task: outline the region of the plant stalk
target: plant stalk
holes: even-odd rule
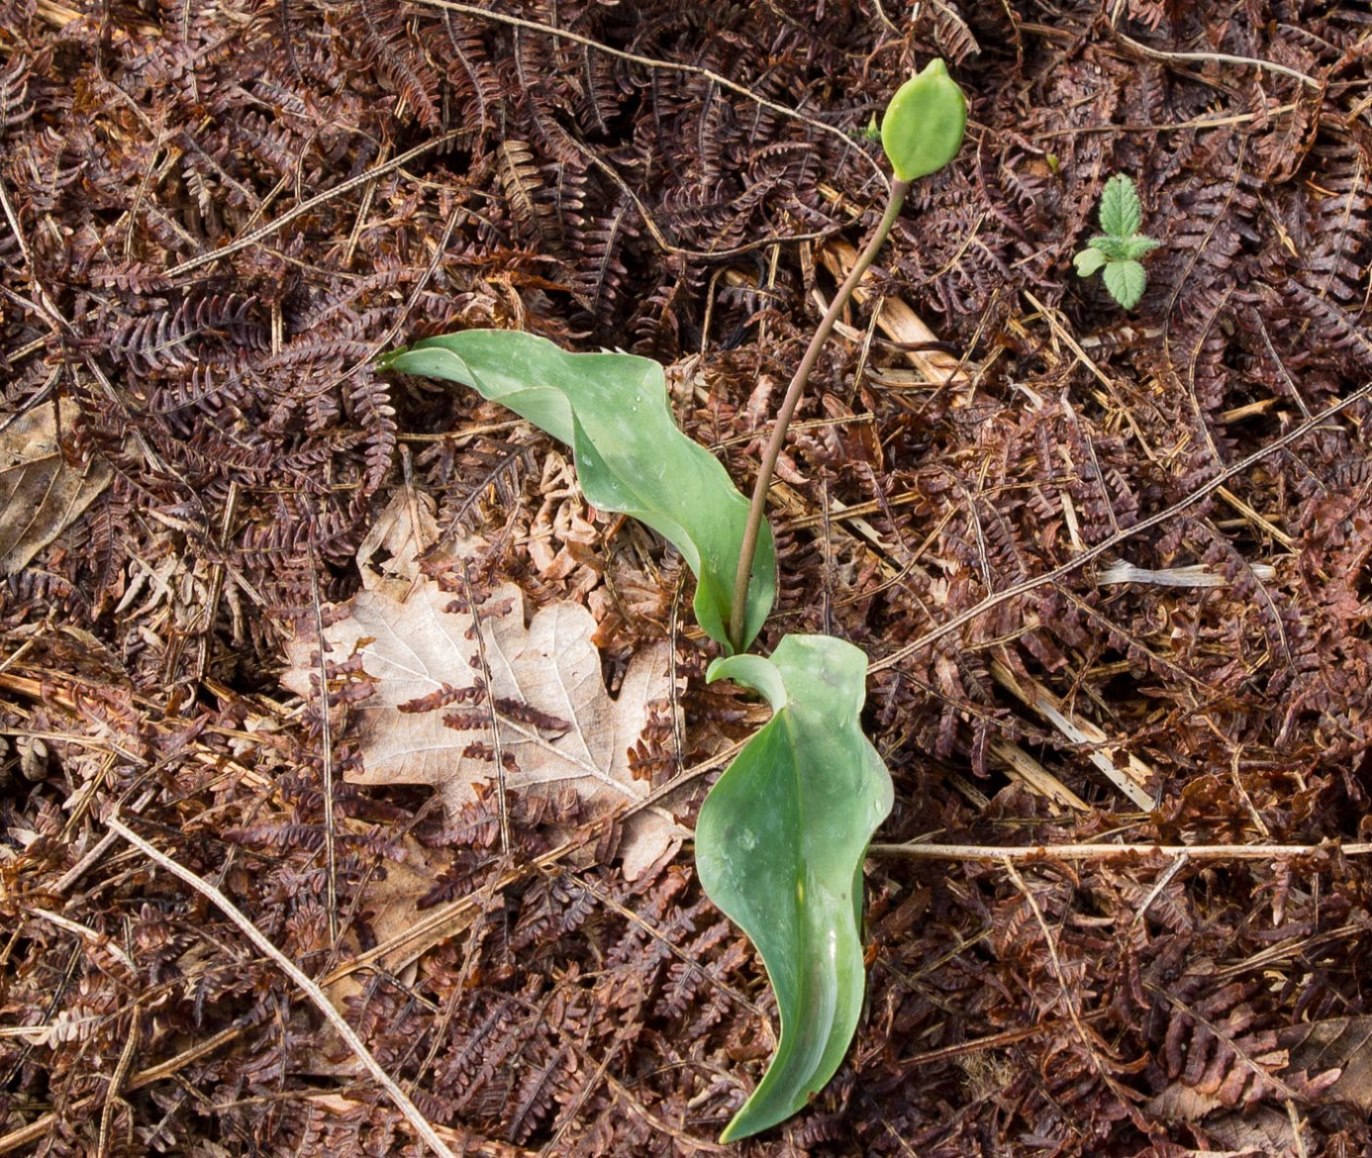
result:
[[[816,330],[792,379],[777,414],[773,432],[762,459],[753,492],[739,556],[728,634],[737,652],[742,652],[747,600],[753,562],[765,514],[767,497],[777,461],[784,444],[789,425],[823,346],[861,279],[885,242],[900,212],[911,182],[897,179],[892,182],[889,201],[882,218],[849,274],[840,287]]]

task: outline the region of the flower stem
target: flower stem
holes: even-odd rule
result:
[[[791,421],[822,347],[860,280],[888,237],[910,187],[910,181],[896,180],[891,185],[890,198],[882,218],[849,274],[835,295],[817,328],[789,386],[777,415],[774,428],[760,465],[741,546],[730,617],[729,636],[737,652],[742,652],[750,577],[772,478]]]

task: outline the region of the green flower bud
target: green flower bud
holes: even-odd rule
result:
[[[887,109],[881,128],[883,148],[898,179],[909,182],[938,171],[951,162],[956,155],[963,139],[967,109],[966,96],[949,75],[943,60],[936,58],[898,89]]]

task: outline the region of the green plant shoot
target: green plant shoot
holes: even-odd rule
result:
[[[1147,281],[1145,270],[1140,259],[1159,246],[1159,242],[1141,233],[1142,209],[1133,181],[1126,174],[1115,174],[1105,184],[1099,208],[1099,221],[1103,234],[1091,237],[1087,247],[1075,255],[1074,264],[1079,276],[1088,277],[1100,270],[1109,293],[1123,309],[1132,309],[1141,300]]]
[[[966,96],[949,75],[944,61],[937,58],[899,88],[889,104],[881,126],[882,147],[898,180],[908,183],[941,170],[956,156],[964,136],[967,112]]]
[[[732,678],[767,697],[774,713],[714,785],[701,809],[696,832],[696,858],[702,885],[715,904],[742,927],[759,950],[777,996],[780,1025],[777,1050],[763,1078],[721,1136],[731,1142],[774,1126],[804,1107],[828,1082],[846,1054],[863,1007],[866,980],[861,940],[863,858],[873,833],[893,805],[890,773],[860,728],[868,661],[861,650],[830,636],[785,636],[770,659],[745,653],[769,613],[775,594],[775,548],[765,517],[766,496],[787,429],[825,339],[893,226],[912,181],[943,168],[958,152],[966,122],[966,99],[938,59],[897,90],[879,132],[896,176],[880,223],[819,324],[791,382],[760,465],[751,503],[746,503],[714,456],[680,432],[670,412],[662,368],[652,360],[624,354],[570,354],[541,338],[515,332],[476,330],[429,339],[383,357],[381,367],[460,382],[505,405],[572,447],[583,493],[597,508],[634,515],[676,545],[698,578],[694,607],[700,625],[726,652],[709,667],[708,679]]]
[[[958,153],[965,129],[967,104],[965,95],[949,75],[942,59],[935,59],[900,88],[889,104],[880,129],[882,144],[896,176],[882,217],[816,329],[779,407],[772,434],[762,456],[750,504],[735,580],[733,597],[734,617],[728,628],[739,652],[745,648],[737,643],[743,632],[742,613],[750,580],[753,555],[765,517],[766,499],[785,436],[821,350],[837,320],[895,224],[912,182],[947,166]]]

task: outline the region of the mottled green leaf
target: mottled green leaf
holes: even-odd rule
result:
[[[778,1048],[762,1081],[725,1130],[721,1141],[737,1140],[775,1125],[799,1110],[829,1081],[848,1049],[862,1009],[866,976],[860,932],[863,857],[873,833],[892,808],[893,790],[887,767],[862,732],[859,717],[865,696],[866,656],[860,649],[830,636],[786,636],[770,659],[748,654],[714,661],[708,678],[731,678],[763,694],[775,715],[748,743],[716,783],[700,810],[696,833],[696,860],[701,883],[715,904],[745,930],[760,953],[777,997],[780,1025]]]
[[[473,330],[424,340],[381,359],[384,368],[459,382],[508,407],[572,448],[580,484],[587,500],[602,510],[628,514],[658,531],[679,550],[698,579],[694,607],[701,628],[730,651],[727,629],[748,504],[720,464],[707,450],[681,433],[670,410],[662,367],[650,359],[619,353],[568,353],[545,339],[514,331]],[[744,647],[754,639],[771,609],[775,590],[775,554],[771,532],[765,526],[753,566],[746,613]]]

